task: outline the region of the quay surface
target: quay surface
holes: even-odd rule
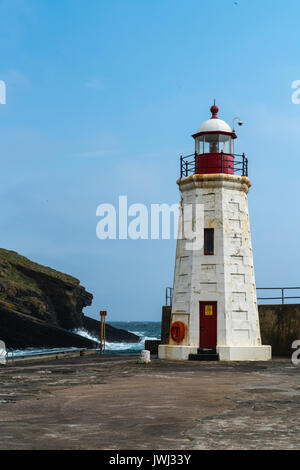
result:
[[[300,449],[300,366],[294,366],[289,359],[278,359],[264,363],[221,363],[190,362],[184,363],[153,360],[150,365],[138,364],[138,357],[88,355],[81,357],[66,357],[59,360],[51,359],[40,362],[28,361],[0,367],[0,449],[153,449],[157,450],[228,449]]]

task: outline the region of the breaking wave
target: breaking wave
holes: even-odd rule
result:
[[[144,349],[145,340],[156,340],[160,339],[160,330],[161,326],[160,322],[110,322],[111,325],[117,328],[126,330],[140,337],[140,341],[136,343],[131,343],[121,342],[117,343],[111,342],[106,342],[106,352],[113,354],[135,354]],[[30,348],[22,350],[11,350],[7,351],[7,357],[12,359],[20,357],[30,357],[58,353],[80,350],[79,348],[71,348]],[[99,340],[84,329],[77,329],[72,332],[96,342],[99,344]]]

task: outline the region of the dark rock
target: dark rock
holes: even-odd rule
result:
[[[90,348],[95,348],[97,343],[49,323],[44,322],[6,307],[0,303],[0,337],[5,342],[8,349],[44,348],[62,348],[67,347]]]
[[[82,309],[92,303],[93,296],[82,287],[78,279],[45,266],[35,263],[13,251],[0,249],[0,337],[10,349],[71,347],[86,348],[95,348],[97,343],[70,331],[84,328],[96,337],[100,336],[100,323],[83,315]],[[135,335],[124,330],[119,330],[107,324],[106,331],[106,340],[112,342],[138,342],[139,338]]]
[[[121,342],[134,343],[139,342],[140,338],[136,335],[132,333],[122,329],[118,329],[106,323],[106,340],[110,342]],[[93,336],[100,340],[100,321],[91,318],[84,315],[83,322],[83,327]]]
[[[93,296],[82,287],[79,280],[73,277],[33,262],[15,252],[2,249],[0,249],[0,299],[5,306],[38,319],[58,326],[65,329],[70,329],[81,328],[83,317],[82,309],[87,306],[91,305]]]

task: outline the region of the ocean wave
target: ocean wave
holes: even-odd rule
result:
[[[143,332],[135,332],[133,333],[140,337],[140,341],[136,343],[120,342],[112,342],[106,341],[106,351],[140,351],[144,349],[145,340],[159,340],[155,337],[145,336]],[[90,334],[87,330],[83,329],[77,329],[72,331],[73,332],[88,339],[92,340],[100,344],[99,339]]]
[[[106,341],[106,351],[109,353],[138,353],[144,349],[145,340],[159,340],[160,325],[153,322],[127,322],[126,329],[131,332],[137,335],[140,339],[137,343],[118,342],[118,343]],[[11,358],[16,357],[42,355],[79,350],[81,349],[69,347],[70,348],[29,348],[21,350],[9,350],[7,357]],[[81,328],[73,330],[74,333],[91,340],[95,342],[99,345],[100,343],[97,337],[94,336],[85,329]],[[116,326],[125,328],[124,321],[123,324],[119,322]],[[153,330],[153,324],[157,327]]]
[[[90,340],[94,341],[99,344],[100,344],[99,339],[96,337],[92,335],[86,330],[82,328],[78,329],[72,330],[73,333],[86,338]]]

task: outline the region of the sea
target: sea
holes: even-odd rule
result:
[[[121,342],[117,343],[111,342],[106,342],[106,354],[120,354],[124,355],[137,354],[144,349],[145,339],[154,340],[159,340],[161,336],[161,322],[155,322],[151,321],[139,322],[130,321],[126,322],[116,322],[109,322],[110,325],[119,329],[126,330],[135,334],[140,337],[140,341],[137,343],[129,343]],[[31,357],[66,352],[75,351],[79,348],[38,348],[40,349],[28,348],[30,349],[18,350],[12,350],[8,351],[7,356],[8,358]],[[78,329],[73,332],[92,340],[98,342],[98,340],[87,331],[83,329]]]
[[[128,354],[137,353],[144,349],[145,340],[157,340],[161,338],[161,322],[132,322],[109,322],[110,325],[116,328],[126,330],[140,337],[140,341],[137,343],[128,343],[122,342],[118,343],[110,342],[106,342],[106,352],[114,354],[121,354],[119,353]],[[98,342],[98,340],[86,331],[81,329],[73,331],[78,334]]]

